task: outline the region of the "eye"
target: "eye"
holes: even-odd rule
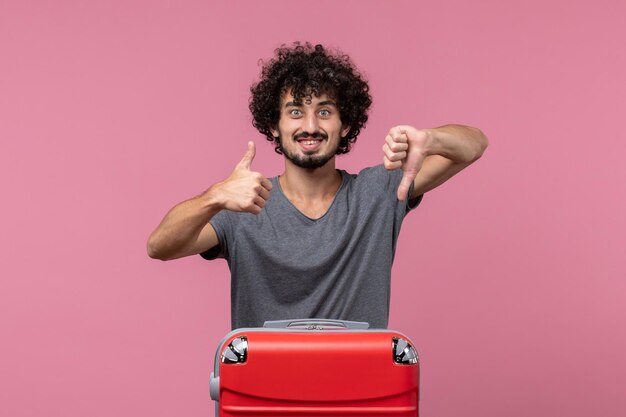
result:
[[[329,110],[325,109],[323,109],[319,111],[319,115],[323,117],[327,117],[331,114]]]
[[[297,109],[293,109],[289,111],[289,115],[293,117],[300,117],[302,114],[301,110]]]

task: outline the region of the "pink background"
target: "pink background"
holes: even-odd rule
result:
[[[390,327],[410,335],[420,351],[423,369],[422,408],[423,416],[622,416],[626,407],[626,270],[624,260],[626,228],[623,122],[626,105],[626,34],[623,1],[331,1],[299,2],[257,1],[13,1],[0,3],[0,178],[2,191],[0,261],[0,414],[4,416],[210,416],[214,412],[207,385],[215,347],[229,329],[229,275],[225,261],[205,262],[199,256],[166,264],[147,258],[145,239],[171,206],[224,178],[245,152],[247,140],[255,140],[259,151],[252,167],[269,176],[282,172],[282,160],[251,126],[247,108],[248,88],[258,75],[258,58],[268,58],[283,41],[308,40],[338,46],[350,55],[371,81],[374,104],[369,124],[351,154],[339,159],[339,166],[353,171],[380,162],[383,137],[391,126],[404,123],[426,128],[452,122],[479,126],[492,140],[484,159],[426,197],[423,204],[405,223],[395,263]]]

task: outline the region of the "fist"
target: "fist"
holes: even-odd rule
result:
[[[239,212],[247,212],[255,214],[259,214],[265,206],[266,202],[269,197],[269,192],[272,188],[272,183],[261,174],[251,170],[251,165],[255,155],[255,146],[254,142],[249,142],[247,152],[236,166],[230,176],[224,181],[218,184],[215,191],[222,203],[223,208],[229,210]]]
[[[410,126],[402,125],[391,128],[385,139],[385,144],[383,145],[384,163],[384,167],[388,170],[402,169],[403,175],[397,191],[398,200],[403,201],[406,199],[410,187],[421,168],[424,160],[427,155],[426,149],[431,140],[431,135],[429,131],[416,129]]]

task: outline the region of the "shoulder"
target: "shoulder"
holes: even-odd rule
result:
[[[403,173],[401,169],[392,170],[388,170],[381,164],[375,166],[364,168],[357,174],[347,174],[350,178],[350,187],[354,193],[365,196],[365,198],[370,199],[375,196],[380,197],[392,202],[406,206],[407,211],[416,207],[421,203],[422,195],[412,200],[407,196],[406,202],[399,202],[397,199],[397,191],[402,179]],[[408,195],[410,196],[412,189],[412,185]]]
[[[401,170],[395,170],[393,171],[387,170],[382,164],[362,169],[358,174],[346,174],[350,176],[352,181],[356,186],[365,187],[375,186],[384,191],[393,190],[397,189],[402,177],[402,173]]]

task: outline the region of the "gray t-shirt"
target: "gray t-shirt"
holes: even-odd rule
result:
[[[262,326],[265,320],[309,318],[326,318],[369,322],[371,328],[386,328],[388,322],[391,268],[401,224],[405,215],[421,201],[421,196],[409,203],[397,201],[396,192],[402,176],[402,170],[388,171],[381,165],[364,169],[356,176],[341,170],[342,184],[327,212],[320,219],[310,219],[299,211],[283,194],[277,177],[271,178],[273,188],[263,211],[258,215],[221,210],[210,222],[218,235],[220,245],[202,254],[205,259],[226,258],[231,272],[231,320],[233,328]]]

